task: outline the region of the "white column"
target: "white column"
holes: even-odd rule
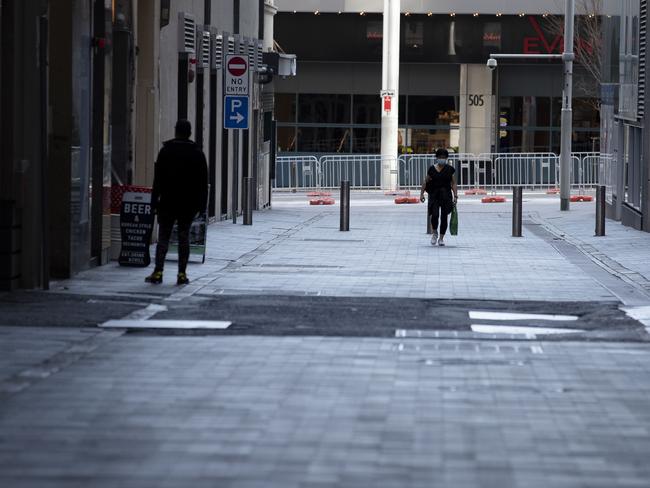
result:
[[[274,4],[274,0],[265,0],[264,9],[264,29],[263,50],[267,52],[274,50],[274,17],[277,12],[277,8]]]
[[[382,94],[387,94],[391,97],[390,110],[384,110],[384,101],[382,96],[381,156],[382,160],[382,189],[393,190],[397,188],[398,176],[398,117],[400,50],[400,0],[384,0],[384,23],[382,81]]]
[[[564,80],[563,101],[561,117],[561,143],[560,166],[560,190],[561,210],[568,211],[570,206],[570,186],[572,159],[572,91],[573,64],[574,54],[573,50],[574,44],[574,30],[575,0],[566,0],[564,47],[563,59],[564,63]]]

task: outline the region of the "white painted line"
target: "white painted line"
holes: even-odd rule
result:
[[[639,307],[627,307],[622,309],[628,316],[642,323],[645,327],[647,332],[650,333],[650,306],[641,306]]]
[[[641,322],[646,326],[650,326],[650,306],[642,306],[640,307],[632,307],[622,308],[623,311],[629,316]]]
[[[103,328],[117,328],[140,329],[182,329],[186,330],[201,329],[226,329],[233,323],[228,321],[205,321],[183,320],[149,320],[127,319],[121,320],[111,320],[99,325]]]
[[[535,320],[558,321],[574,321],[578,320],[578,316],[568,315],[550,315],[542,314],[520,313],[497,312],[481,311],[469,311],[469,315],[470,319],[483,320]]]
[[[525,335],[528,337],[534,337],[537,335],[564,334],[572,334],[584,332],[583,330],[574,329],[552,328],[518,326],[498,325],[473,324],[471,326],[472,331],[479,333],[494,334],[518,334]]]

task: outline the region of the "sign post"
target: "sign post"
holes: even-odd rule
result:
[[[224,103],[224,128],[231,130],[247,130],[249,126],[249,64],[246,56],[229,54],[225,56]],[[232,210],[233,214],[233,224],[237,223],[239,177],[238,173],[239,161],[239,133],[235,133],[233,151],[234,155],[233,190]]]
[[[154,215],[151,203],[151,193],[126,192],[123,196],[120,216],[121,238],[121,249],[118,261],[121,266],[148,267],[151,261],[149,249],[154,220]]]

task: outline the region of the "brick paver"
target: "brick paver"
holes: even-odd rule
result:
[[[310,207],[303,195],[275,195],[273,210],[255,213],[254,226],[233,225],[227,221],[210,226],[207,263],[191,266],[189,271],[194,283],[182,293],[210,295],[226,293],[305,294],[339,296],[368,296],[518,300],[581,301],[618,300],[613,293],[562,255],[547,241],[525,230],[523,238],[511,238],[511,204],[481,204],[477,198],[463,197],[460,204],[460,236],[448,238],[447,248],[432,248],[425,234],[425,205],[399,206],[379,193],[355,194],[352,203],[350,232],[340,233],[338,207]],[[596,246],[599,252],[618,260],[630,269],[650,278],[650,235],[609,222],[607,238],[593,238],[593,204],[575,204],[569,213],[560,212],[557,197],[529,196],[524,203],[524,218],[541,220]],[[172,285],[175,263],[169,262],[169,283],[158,287],[146,286],[142,281],[148,270],[121,268],[111,265],[82,273],[73,280],[58,284],[73,292],[141,295],[150,297],[167,296],[179,290]]]
[[[650,350],[641,344],[525,343],[369,339],[241,337],[145,337],[121,336],[53,376],[4,401],[0,409],[0,485],[10,487],[120,486],[125,487],[372,487],[645,487],[650,476],[650,409]]]

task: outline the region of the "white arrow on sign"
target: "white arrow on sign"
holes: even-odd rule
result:
[[[241,123],[241,122],[245,117],[240,113],[235,114],[237,115],[232,115],[228,118],[231,120],[237,121],[236,122],[237,124]]]

